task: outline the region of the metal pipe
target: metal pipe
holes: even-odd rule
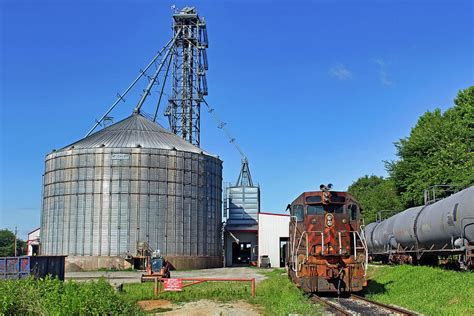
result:
[[[163,83],[161,89],[159,98],[155,112],[153,119],[153,122],[156,122],[156,120],[159,108],[164,90],[166,83],[170,67],[172,62],[173,56],[174,55],[171,55],[169,61],[165,75]]]
[[[306,261],[308,258],[308,234],[306,234]]]
[[[242,158],[243,159],[247,160],[247,158],[245,154],[241,148],[237,143],[235,138],[230,134],[229,130],[225,127],[226,123],[223,122],[217,115],[204,98],[202,98],[202,101],[207,107],[209,114],[210,112],[214,119],[218,124],[218,128],[222,129],[225,134],[229,140],[230,144],[231,142],[240,154]]]
[[[255,278],[252,278],[251,289],[251,293],[253,298],[255,295]]]
[[[145,68],[144,70],[140,72],[140,74],[129,86],[123,93],[119,95],[119,97],[100,119],[99,121],[96,121],[96,123],[89,131],[85,136],[86,137],[90,135],[97,127],[103,120],[115,107],[132,88],[151,66],[161,55],[176,38],[175,36],[174,38],[169,41],[162,49],[152,60]]]
[[[356,234],[357,233],[353,232],[354,248],[354,261],[356,258],[357,251],[356,248]]]
[[[324,254],[324,232],[321,232],[321,254]]]
[[[342,254],[342,248],[341,237],[341,233],[339,230],[338,234],[339,240],[339,254]]]
[[[148,85],[144,91],[144,93],[138,103],[134,110],[135,113],[139,113],[141,108],[147,97],[150,93],[150,91],[154,84],[171,51],[176,39],[180,32],[178,32],[172,40],[171,47],[167,50],[165,55],[163,59],[157,69],[154,75],[151,79]]]

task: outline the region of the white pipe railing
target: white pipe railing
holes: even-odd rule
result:
[[[368,263],[368,248],[365,239],[366,238],[357,231],[338,231],[339,243],[339,254],[342,254],[342,233],[348,233],[353,235],[353,252],[354,260],[357,260],[358,249],[357,244],[357,239],[361,240],[362,247],[364,251],[365,258],[364,263],[364,276],[366,276]],[[295,264],[292,271],[296,272],[296,277],[298,277],[298,263],[299,265],[298,251],[300,248],[303,239],[305,236],[306,246],[306,255],[305,260],[307,260],[309,256],[308,237],[308,233],[319,233],[321,236],[321,254],[324,255],[324,249],[325,251],[324,242],[324,231],[303,231],[299,238],[298,243],[293,245],[297,247],[292,247],[292,257]],[[296,237],[296,226],[293,240],[294,241]]]

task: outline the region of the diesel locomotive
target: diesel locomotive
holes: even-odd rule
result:
[[[287,267],[289,276],[296,285],[308,293],[323,292],[347,293],[361,291],[366,284],[366,276],[368,255],[366,242],[362,233],[363,225],[359,203],[347,193],[332,191],[332,185],[320,185],[320,191],[304,192],[293,201],[287,208],[290,212],[289,237]]]

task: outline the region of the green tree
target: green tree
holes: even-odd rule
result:
[[[14,256],[14,249],[15,237],[14,233],[7,229],[1,229],[0,232],[0,257],[13,256]],[[21,255],[26,254],[26,242],[23,241],[19,239],[17,239],[17,255]]]
[[[437,184],[445,184],[467,186],[474,184],[474,154],[473,150],[474,140],[474,86],[459,92],[454,102],[455,106],[442,113],[440,109],[428,112],[421,116],[408,137],[401,139],[395,144],[399,160],[386,162],[386,167],[404,206],[408,207],[423,204],[423,191],[430,186]]]
[[[396,192],[394,184],[391,179],[386,179],[374,175],[370,176],[367,175],[358,179],[352,184],[349,186],[348,191],[361,205],[363,217],[366,224],[375,221],[377,212],[381,210],[390,210],[401,211],[402,206]]]

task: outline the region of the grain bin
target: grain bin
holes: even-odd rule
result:
[[[189,143],[138,113],[61,149],[46,155],[41,226],[41,251],[43,255],[68,255],[68,270],[127,267],[131,258],[137,254],[137,245],[146,241],[153,249],[157,249],[177,268],[201,268],[221,266],[221,221],[222,163],[219,158]]]

